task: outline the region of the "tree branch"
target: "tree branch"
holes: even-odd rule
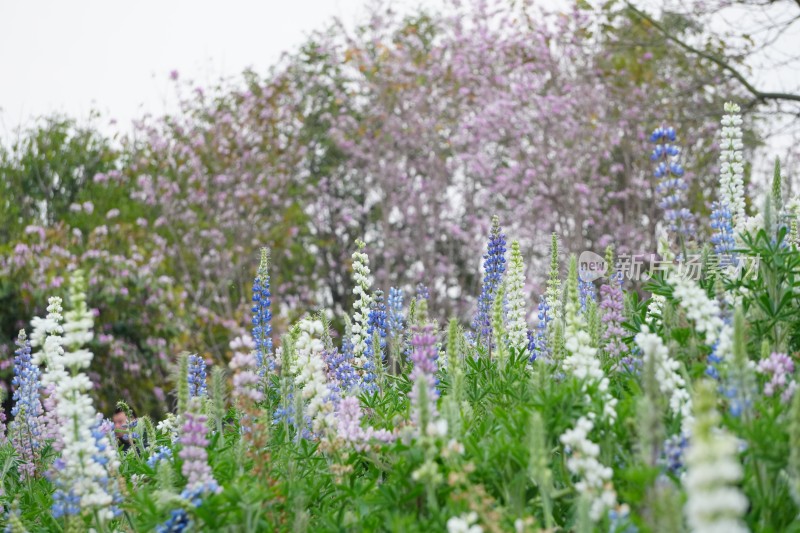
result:
[[[666,38],[685,50],[710,61],[729,73],[738,81],[742,84],[747,91],[753,95],[755,100],[764,102],[768,100],[780,100],[800,102],[800,94],[780,92],[765,92],[757,89],[735,68],[723,59],[702,50],[696,48],[682,41],[670,33],[665,27],[645,13],[634,6],[630,2],[626,0],[626,4],[632,12],[658,30]]]

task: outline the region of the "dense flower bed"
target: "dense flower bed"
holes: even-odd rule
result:
[[[609,245],[602,269],[589,271],[583,257],[564,258],[554,233],[546,292],[534,299],[526,291],[524,260],[517,238],[509,243],[497,217],[491,222],[481,291],[471,326],[438,320],[424,285],[412,296],[392,286],[386,296],[373,282],[368,248],[360,241],[351,259],[355,302],[340,339],[330,327],[331,311],[308,312],[280,338],[273,338],[269,255],[265,249],[253,284],[252,330],[229,343],[233,355],[227,369],[192,354],[178,355],[172,380],[176,409],[158,422],[120,405],[117,428],[98,414],[87,370],[94,354],[85,347],[93,338],[94,315],[87,306],[85,273],[74,270],[64,300],[54,288],[45,317],[36,317],[19,333],[14,363],[12,419],[0,425],[0,502],[7,531],[165,531],[446,530],[450,532],[567,530],[656,531],[785,531],[796,527],[800,500],[800,395],[796,395],[795,358],[800,342],[797,278],[800,261],[796,203],[783,201],[779,169],[757,215],[749,217],[745,208],[739,107],[728,103],[722,123],[719,191],[709,244],[696,237],[696,216],[686,207],[678,136],[674,128],[657,128],[650,139],[663,219],[658,254],[619,254]],[[529,321],[538,300],[536,322]]]

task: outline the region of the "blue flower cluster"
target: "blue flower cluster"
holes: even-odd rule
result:
[[[711,242],[714,246],[715,253],[719,256],[720,264],[722,266],[733,264],[735,258],[733,251],[735,248],[735,242],[732,218],[732,214],[726,203],[720,202],[715,202],[711,205],[713,210],[710,216],[711,223],[710,224],[711,228],[715,230],[711,237]]]
[[[382,351],[386,348],[387,326],[387,315],[383,292],[382,290],[376,290],[374,296],[369,312],[367,324],[367,349],[366,353],[369,358],[373,357],[373,338],[376,331],[379,337],[379,345]],[[381,358],[383,360],[383,353]]]
[[[403,291],[392,286],[389,291],[388,304],[388,333],[391,338],[402,338],[405,325],[405,318],[403,312],[403,306],[404,302]]]
[[[186,510],[182,509],[174,509],[171,513],[170,518],[164,523],[156,527],[156,533],[181,533],[187,530],[192,523]]]
[[[39,439],[41,435],[40,418],[43,412],[40,395],[40,370],[38,366],[32,364],[30,344],[23,329],[19,334],[16,343],[18,348],[15,353],[14,364],[14,376],[11,383],[15,388],[13,395],[14,405],[11,410],[17,426],[25,427],[25,434],[18,444],[27,448],[27,453],[20,453],[24,457],[29,455],[32,457],[33,453],[41,447],[41,443]]]
[[[670,437],[664,442],[663,455],[663,463],[666,469],[671,473],[676,475],[680,473],[684,466],[684,458],[685,452],[688,446],[688,440],[685,434],[678,434]]]
[[[173,455],[171,448],[164,446],[159,446],[147,460],[147,465],[152,468],[156,468],[157,464],[162,461],[168,461],[172,459]]]
[[[206,364],[204,359],[200,356],[196,354],[188,355],[188,381],[190,397],[203,397],[207,396],[207,385],[206,380],[207,376],[206,371]]]
[[[588,301],[596,301],[596,289],[594,283],[590,281],[585,281],[579,278],[578,279],[578,285],[580,301],[582,311],[586,311],[586,308]]]
[[[422,283],[418,283],[416,290],[416,296],[418,300],[430,300],[430,293],[428,287]]]
[[[271,337],[272,329],[271,325],[272,313],[270,309],[271,303],[270,278],[268,269],[269,265],[269,254],[265,247],[261,253],[261,260],[252,289],[252,336],[256,349],[256,363],[259,376],[263,377],[268,369],[272,370],[274,363],[270,358],[274,344]]]
[[[350,337],[344,337],[342,344],[342,352],[337,349],[327,350],[323,353],[323,357],[331,374],[332,380],[340,391],[349,392],[355,388],[358,383],[359,376],[352,364],[353,354],[353,345]]]
[[[541,357],[547,358],[549,354],[547,343],[547,327],[552,318],[548,313],[550,309],[547,303],[544,295],[541,295],[538,307],[538,322],[536,328],[536,333],[529,334],[529,349],[531,352],[531,356],[530,360],[533,361]]]
[[[489,340],[492,334],[491,321],[491,310],[497,290],[502,280],[505,269],[506,236],[501,232],[498,216],[493,216],[492,225],[486,254],[484,256],[484,270],[485,274],[481,293],[478,299],[478,310],[472,325],[478,339]]]
[[[109,454],[115,454],[116,450],[110,451],[111,443],[108,437],[108,431],[99,413],[96,420],[92,428],[92,437],[94,438],[97,451],[93,457],[97,464],[103,466],[103,474],[95,478],[97,482],[104,490],[104,492],[112,496],[112,503],[110,509],[116,517],[122,513],[119,505],[122,501],[122,495],[117,486],[112,480],[108,473]]]
[[[683,192],[689,187],[683,178],[684,170],[677,160],[680,154],[680,149],[674,143],[677,138],[674,128],[658,128],[650,135],[650,142],[657,143],[651,155],[651,160],[657,163],[654,176],[660,180],[655,190],[662,198],[658,205],[665,210],[665,219],[671,231],[683,236],[689,236],[695,233],[694,217],[690,211],[683,206]]]

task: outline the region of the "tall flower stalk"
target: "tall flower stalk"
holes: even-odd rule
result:
[[[721,118],[720,146],[720,181],[719,202],[730,210],[732,225],[737,234],[743,231],[746,221],[743,178],[744,174],[742,131],[741,127],[742,119],[739,106],[732,102],[728,102],[724,104],[725,115]]]
[[[509,347],[517,351],[521,351],[526,349],[528,342],[527,336],[526,307],[524,291],[525,283],[524,264],[518,240],[514,240],[511,245],[511,249],[508,272],[506,283],[507,319],[507,337]]]
[[[31,347],[24,330],[20,330],[16,343],[17,349],[15,358],[14,375],[12,382],[15,388],[13,395],[14,404],[11,413],[14,418],[9,427],[10,438],[21,461],[18,469],[22,479],[35,476],[40,453],[43,443],[40,417],[44,414],[40,396],[40,371],[38,366],[32,364],[31,355]]]
[[[272,331],[271,322],[272,317],[269,266],[269,252],[268,248],[262,248],[260,262],[252,289],[252,337],[255,343],[256,364],[258,375],[262,377],[275,365],[272,359],[273,341],[271,335]]]
[[[497,289],[502,281],[505,270],[505,264],[506,240],[499,223],[499,216],[492,216],[492,222],[486,254],[484,256],[484,278],[481,293],[478,299],[478,309],[472,325],[479,344],[483,344],[491,352],[492,343],[491,310],[495,297]]]
[[[663,209],[665,218],[669,231],[677,235],[682,255],[686,258],[685,245],[685,239],[695,234],[695,225],[694,216],[685,206],[684,193],[689,187],[683,178],[684,170],[679,162],[680,148],[674,144],[678,137],[673,127],[661,127],[654,130],[650,137],[650,141],[656,143],[650,159],[657,164],[653,174],[659,181],[655,192],[661,196],[658,206]]]
[[[365,243],[360,240],[356,240],[357,250],[352,254],[353,264],[353,279],[354,285],[353,292],[355,296],[353,319],[351,329],[351,339],[353,346],[353,364],[362,381],[370,384],[374,379],[374,373],[370,370],[372,363],[367,355],[368,345],[371,341],[367,332],[368,328],[369,314],[372,302],[370,291],[372,282],[370,277],[369,260],[368,254],[364,253]]]

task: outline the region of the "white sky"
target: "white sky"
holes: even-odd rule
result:
[[[92,109],[100,110],[105,125],[110,118],[118,119],[120,129],[126,130],[131,120],[147,112],[159,114],[170,108],[174,90],[167,77],[172,69],[203,86],[213,85],[220,77],[234,77],[248,67],[264,74],[284,51],[297,48],[313,30],[323,28],[336,16],[350,24],[365,12],[365,0],[217,0],[142,0],[125,2],[118,0],[0,0],[0,137],[10,134],[20,124],[28,124],[33,117],[59,111],[84,120]]]

